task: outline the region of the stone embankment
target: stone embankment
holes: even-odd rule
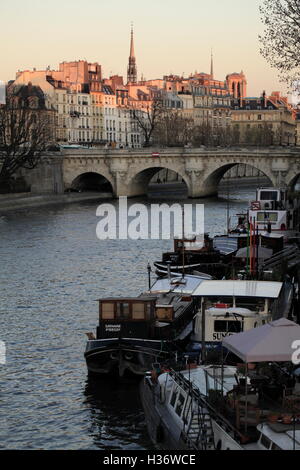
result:
[[[85,192],[83,193],[52,194],[34,194],[28,193],[6,194],[0,195],[0,214],[6,213],[6,212],[32,208],[60,204],[66,204],[85,201],[109,199],[113,196],[108,193]]]

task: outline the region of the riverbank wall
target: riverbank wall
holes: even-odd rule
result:
[[[101,201],[105,199],[111,199],[112,195],[109,193],[101,193],[88,192],[84,193],[53,194],[39,194],[25,193],[9,194],[0,195],[0,216],[8,212],[12,211],[28,209],[45,206],[67,204],[88,201]]]

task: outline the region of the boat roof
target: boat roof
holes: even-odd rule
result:
[[[223,387],[226,392],[232,390],[234,385],[237,383],[235,377],[236,371],[236,367],[224,366],[223,371],[222,370],[222,366],[210,366],[199,366],[194,369],[187,370],[181,372],[185,377],[188,380],[205,396],[207,392],[207,388],[211,389],[215,388],[216,381],[218,381],[220,386],[223,378]]]
[[[293,450],[295,447],[295,450],[300,450],[300,430],[292,430],[293,425],[291,425],[291,430],[284,432],[277,432],[271,429],[271,426],[265,423],[258,425],[257,429],[263,434],[268,437],[271,441],[284,450]],[[295,440],[295,446],[294,443],[294,438]]]
[[[171,279],[167,278],[159,279],[154,283],[150,290],[151,295],[152,294],[165,293],[172,292],[180,294],[189,294],[191,295],[194,291],[204,280],[203,278],[196,276],[189,275],[185,275],[184,279],[186,280],[185,284],[178,284],[175,282],[181,279],[181,277],[176,277]]]
[[[130,302],[143,302],[156,301],[157,297],[158,296],[152,295],[142,295],[138,297],[111,297],[96,299],[100,302],[125,302],[123,303]]]
[[[245,308],[237,308],[233,307],[227,308],[221,308],[211,307],[207,309],[206,310],[206,314],[216,317],[220,316],[223,317],[227,314],[230,314],[228,318],[229,319],[233,317],[234,319],[237,315],[245,318],[249,317],[253,317],[257,318],[257,312],[255,312]]]
[[[278,298],[283,285],[282,282],[268,281],[231,280],[205,280],[193,291],[193,296],[210,297],[222,296],[239,297],[275,298]]]

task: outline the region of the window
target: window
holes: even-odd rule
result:
[[[185,400],[185,396],[181,393],[180,393],[178,398],[175,411],[178,416],[181,416],[182,413]]]
[[[129,319],[129,303],[123,302],[119,302],[121,303],[117,303],[117,309],[116,318],[123,319]]]
[[[277,222],[278,220],[278,213],[274,212],[275,213],[269,212],[258,212],[257,215],[257,221],[260,222],[265,222],[269,221],[272,222]]]
[[[262,434],[261,433],[261,438],[260,442],[264,448],[269,449],[271,444],[271,442],[269,438]]]
[[[112,303],[102,303],[101,309],[102,313],[101,317],[103,318],[101,319],[114,319],[114,304]]]
[[[178,389],[174,389],[176,390],[173,390],[173,392],[171,396],[170,403],[171,406],[174,407],[176,402],[178,393]]]
[[[260,199],[264,201],[272,200],[277,201],[278,199],[278,195],[277,191],[261,191],[260,194]]]
[[[145,319],[144,308],[144,304],[142,303],[135,303],[133,304],[132,305],[132,319],[135,320],[143,320]]]
[[[215,332],[226,332],[238,333],[242,331],[243,330],[242,325],[243,324],[239,321],[216,320],[214,323],[214,328]]]

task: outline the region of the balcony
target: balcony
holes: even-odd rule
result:
[[[78,111],[70,111],[70,116],[73,118],[79,118],[80,114]]]

